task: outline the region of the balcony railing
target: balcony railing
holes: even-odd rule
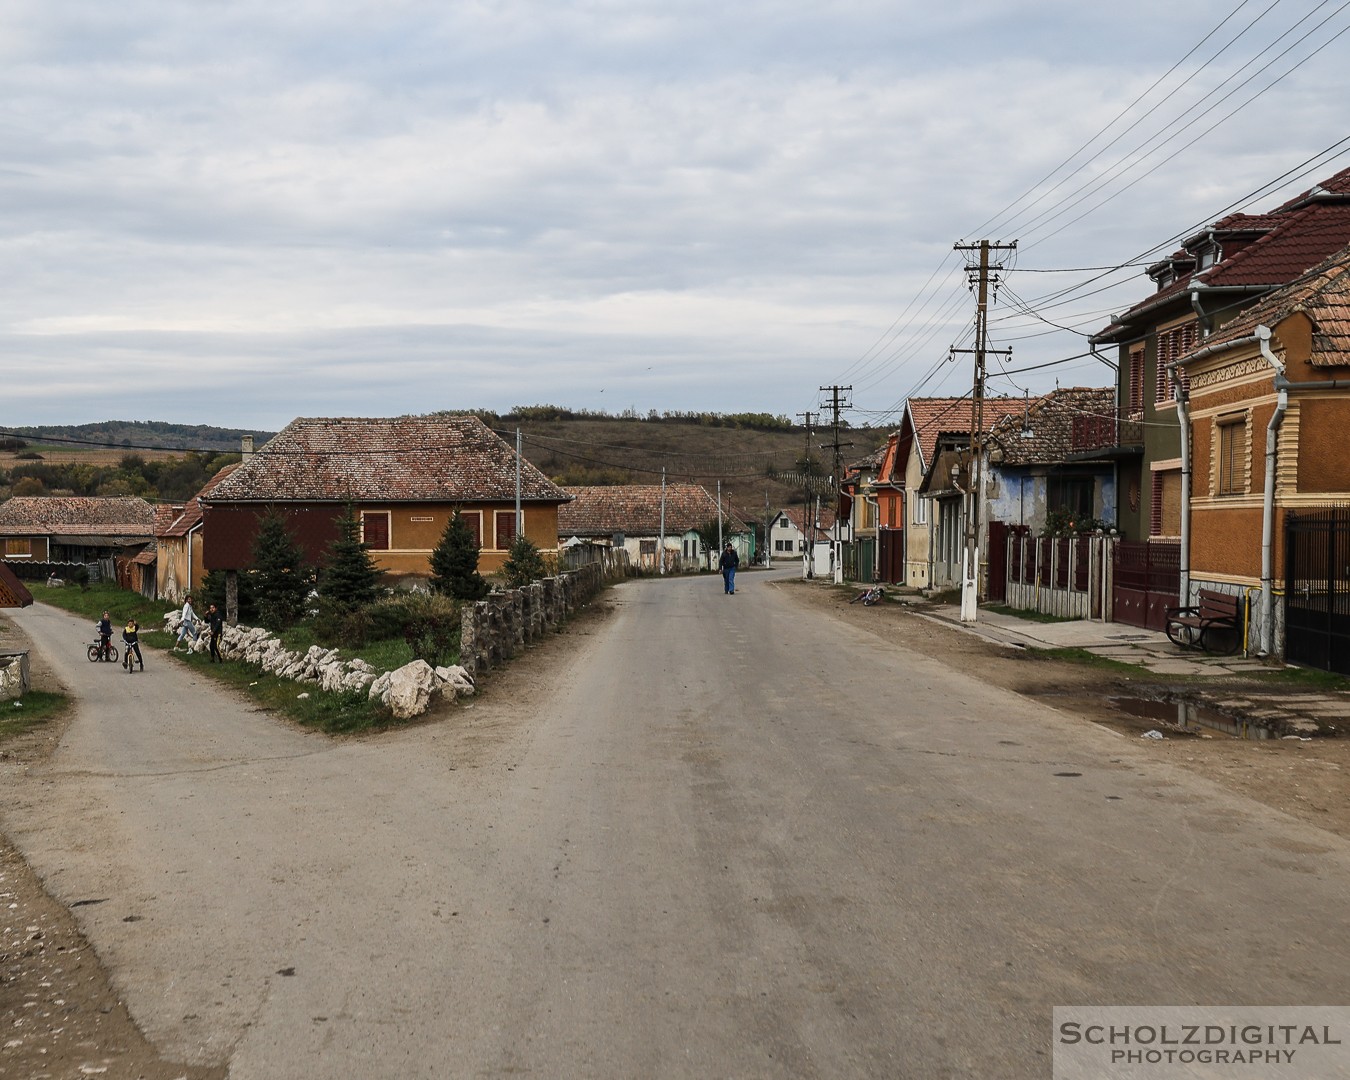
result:
[[[1143,446],[1143,426],[1141,420],[1122,417],[1091,415],[1082,415],[1073,417],[1072,452],[1080,453],[1120,446]]]

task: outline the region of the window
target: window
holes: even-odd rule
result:
[[[1218,420],[1218,466],[1215,479],[1214,492],[1219,495],[1245,494],[1248,471],[1247,423],[1244,415]]]
[[[640,553],[641,556],[655,559],[657,542],[655,539],[642,539],[639,541]]]
[[[30,557],[32,553],[31,540],[27,539],[10,538],[5,540],[5,555],[8,557]]]
[[[482,549],[482,512],[460,512],[461,520],[473,535],[475,548]]]
[[[495,511],[494,516],[495,540],[494,546],[498,550],[508,550],[516,537],[516,519],[515,510],[510,511]]]
[[[1050,476],[1047,483],[1047,510],[1067,512],[1076,520],[1093,518],[1094,482],[1091,477],[1061,476]]]
[[[370,550],[390,550],[390,512],[363,512],[361,514],[362,540]]]
[[[1174,395],[1174,385],[1168,365],[1189,354],[1194,349],[1196,341],[1196,322],[1190,322],[1158,334],[1157,367],[1157,378],[1155,384],[1155,403],[1173,400]]]
[[[928,507],[929,499],[921,497],[917,497],[912,500],[913,510],[913,523],[917,525],[926,525],[928,522]]]
[[[1144,398],[1143,378],[1144,372],[1144,347],[1142,344],[1130,350],[1128,365],[1128,408],[1131,415],[1136,417],[1142,414]]]

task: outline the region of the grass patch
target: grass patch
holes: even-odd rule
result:
[[[1129,674],[1132,678],[1143,679],[1150,678],[1153,674],[1141,666],[1099,655],[1083,648],[1070,647],[1049,649],[1031,649],[1027,651],[1040,658],[1064,661],[1099,670]],[[1178,677],[1172,676],[1170,681],[1178,681]]]
[[[1285,666],[1255,672],[1255,676],[1266,682],[1272,682],[1293,687],[1332,691],[1350,691],[1350,679],[1338,674],[1322,670],[1295,666]]]
[[[166,647],[170,641],[170,635],[164,630],[164,615],[176,607],[163,601],[150,599],[110,583],[94,584],[85,589],[72,585],[51,588],[40,582],[25,582],[35,600],[87,618],[90,625],[89,642],[94,642],[93,628],[105,610],[109,610],[114,628],[114,643],[121,647],[118,629],[133,615],[141,625],[140,642],[158,647]]]
[[[339,647],[341,657],[345,659],[358,658],[364,660],[378,671],[392,671],[415,660],[412,649],[402,637],[371,641],[358,648]],[[333,647],[321,640],[310,623],[301,622],[277,635],[287,649],[304,653],[314,644],[326,648]],[[450,662],[459,663],[457,654]]]
[[[1040,623],[1058,623],[1080,621],[1070,617],[1063,617],[1046,614],[1031,610],[1013,608],[1006,605],[996,604],[985,604],[982,609],[993,613],[1015,617],[1026,621]]]
[[[386,729],[398,725],[387,707],[369,700],[366,690],[337,693],[323,692],[315,684],[300,683],[263,672],[253,666],[237,661],[212,663],[207,655],[193,652],[181,655],[179,661],[195,668],[198,672],[239,690],[270,712],[281,714],[304,726],[332,734],[349,734]]]
[[[64,714],[71,704],[69,698],[65,694],[32,690],[16,701],[0,700],[0,743],[23,734]]]

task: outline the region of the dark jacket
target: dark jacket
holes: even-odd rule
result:
[[[719,568],[724,571],[728,569],[734,569],[739,567],[739,556],[733,547],[732,549],[724,550],[719,561]]]
[[[215,611],[208,611],[207,620],[210,633],[213,637],[219,637],[223,631],[223,615],[217,610]]]
[[[106,618],[100,620],[97,626],[97,631],[100,637],[106,639],[111,638],[113,631],[111,620]]]

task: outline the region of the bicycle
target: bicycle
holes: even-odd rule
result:
[[[87,659],[91,662],[101,662],[106,661],[116,663],[119,659],[120,653],[116,646],[112,644],[111,639],[101,639],[87,647]]]
[[[874,585],[862,591],[851,600],[849,601],[850,605],[861,601],[864,606],[872,606],[884,599],[885,593],[884,588],[880,585]]]
[[[126,647],[123,655],[122,666],[126,669],[127,673],[131,673],[135,670],[136,664],[136,656],[135,651],[130,647]],[[144,670],[143,661],[140,666],[140,670]]]

